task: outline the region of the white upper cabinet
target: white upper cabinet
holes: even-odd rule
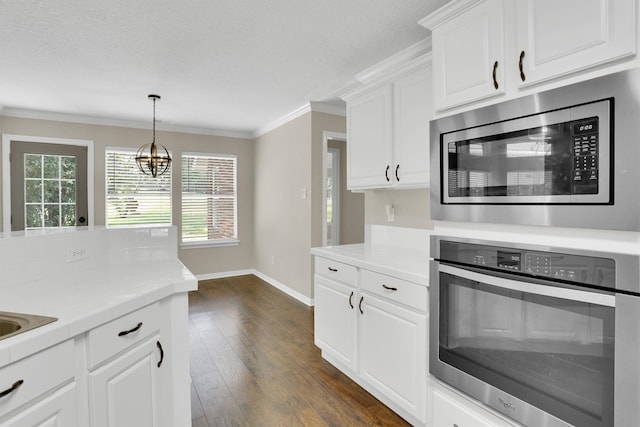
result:
[[[557,84],[559,78],[575,77],[598,68],[598,72],[607,73],[605,65],[610,67],[624,58],[632,58],[636,50],[636,0],[460,0],[451,2],[419,22],[432,31],[435,111],[442,111],[488,99],[497,95],[511,99],[522,95],[524,91],[538,91],[546,89],[540,83],[552,80]]]
[[[347,154],[348,158],[347,185],[350,190],[360,190],[391,187],[398,188],[426,188],[429,183],[429,121],[433,118],[432,95],[432,79],[430,61],[430,56],[424,56],[414,60],[402,68],[377,79],[372,83],[367,83],[344,97],[347,103]]]
[[[516,4],[517,22],[518,60],[521,71],[518,81],[521,86],[542,81],[628,56],[635,52],[635,15],[634,0],[518,0]]]
[[[480,1],[465,2],[465,7],[459,9],[459,2],[452,2],[420,23],[432,29],[433,52],[434,102],[437,111],[504,93],[505,89],[505,63],[503,5],[501,0]],[[458,9],[453,16],[448,17],[454,7]]]
[[[394,169],[392,177],[396,186],[402,187],[407,186],[426,187],[429,182],[429,121],[433,115],[432,90],[432,72],[430,67],[424,67],[396,80],[393,84],[393,158]]]
[[[390,85],[384,85],[356,97],[347,103],[347,127],[348,131],[347,144],[348,168],[348,188],[375,188],[392,186],[391,175],[392,137],[391,120],[392,102],[391,89]]]

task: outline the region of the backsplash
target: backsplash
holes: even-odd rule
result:
[[[97,269],[112,265],[142,264],[154,261],[177,259],[177,230],[175,226],[163,227],[129,228],[108,228],[96,226],[84,228],[6,233],[0,237],[0,286],[5,287],[35,281],[61,279],[72,277],[74,273]]]

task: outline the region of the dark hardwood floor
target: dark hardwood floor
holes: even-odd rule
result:
[[[313,310],[254,276],[248,275],[239,277],[201,281],[198,290],[189,294],[190,316],[190,340],[192,387],[192,415],[194,427],[212,426],[408,426],[406,422],[339,371],[321,358],[319,349],[313,344]]]

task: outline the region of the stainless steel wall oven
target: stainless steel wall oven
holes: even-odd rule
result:
[[[541,427],[578,426],[583,427],[640,426],[640,374],[637,367],[640,354],[640,280],[638,256],[531,245],[431,236],[430,311],[430,374],[527,426]]]
[[[505,224],[542,225],[640,231],[640,167],[640,69],[622,72],[431,121],[431,215],[434,220],[482,222]]]

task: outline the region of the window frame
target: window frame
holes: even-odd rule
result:
[[[109,205],[108,201],[109,197],[109,152],[122,153],[130,153],[132,156],[132,161],[135,163],[134,159],[137,152],[137,148],[122,146],[106,146],[104,151],[105,155],[105,177],[104,181],[105,187],[105,194],[104,199],[105,203],[104,207],[105,217],[105,228],[138,228],[161,227],[173,226],[173,215],[174,211],[173,206],[173,169],[174,165],[172,164],[167,172],[169,181],[168,185],[169,203],[168,222],[145,223],[137,224],[109,224]],[[147,176],[138,170],[136,165],[136,168],[141,176]],[[159,178],[150,178],[154,180]],[[168,153],[172,156],[171,152]]]
[[[180,210],[181,214],[180,229],[180,248],[185,249],[211,247],[238,246],[240,242],[239,235],[238,212],[238,157],[236,154],[204,152],[196,152],[186,151],[181,153],[180,160],[180,174],[181,178],[180,189]],[[234,159],[234,172],[233,181],[234,193],[233,197],[234,201],[234,237],[232,238],[205,239],[193,241],[184,241],[183,226],[184,228],[184,207],[185,193],[183,190],[183,185],[187,175],[183,169],[183,161],[189,157],[195,157],[215,159]]]

